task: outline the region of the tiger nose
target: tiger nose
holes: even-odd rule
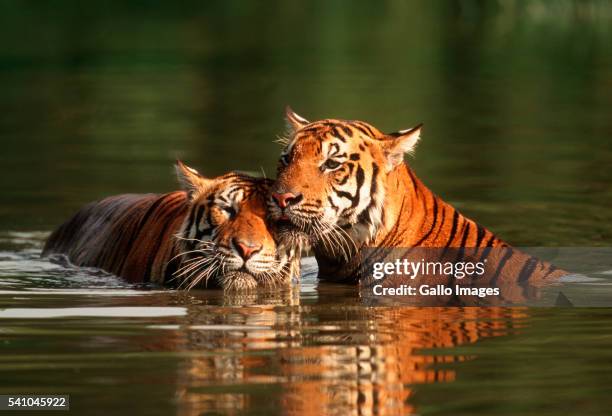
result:
[[[300,202],[303,198],[302,194],[296,194],[289,192],[285,193],[272,193],[272,197],[276,202],[279,207],[283,209],[290,205],[294,205]]]
[[[258,244],[250,242],[246,242],[235,238],[233,240],[233,244],[236,249],[241,257],[246,261],[254,254],[258,252],[262,249],[262,244]]]

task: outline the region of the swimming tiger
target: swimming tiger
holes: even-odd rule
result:
[[[490,254],[489,263],[495,259],[495,268],[491,272],[494,278],[510,275],[522,282],[528,280],[553,280],[566,272],[514,249],[487,229],[466,217],[427,188],[404,161],[404,155],[413,151],[420,138],[422,125],[386,135],[366,122],[331,119],[310,122],[287,108],[286,116],[289,132],[279,163],[277,179],[268,202],[271,217],[278,222],[280,229],[291,233],[300,232],[302,240],[307,240],[311,245],[318,263],[320,278],[346,282],[355,282],[364,277],[364,267],[380,248],[408,248],[423,247],[462,250],[466,247],[493,249],[503,249]]]
[[[162,194],[129,194],[114,196],[88,204],[50,235],[42,254],[64,253],[74,265],[99,268],[134,282],[151,282],[179,287],[221,287],[225,289],[249,289],[259,286],[271,286],[290,282],[299,272],[299,248],[275,239],[273,227],[266,218],[266,200],[272,180],[236,173],[230,173],[211,179],[203,177],[195,170],[177,160],[176,171],[183,190]]]

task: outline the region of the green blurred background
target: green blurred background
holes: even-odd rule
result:
[[[423,140],[410,164],[436,193],[516,245],[609,245],[612,235],[612,7],[609,1],[302,1],[107,1],[20,1],[0,0],[0,230],[50,230],[85,202],[111,194],[127,192],[163,192],[176,188],[171,166],[177,156],[210,176],[232,169],[262,171],[273,177],[280,148],[273,139],[284,131],[283,108],[288,104],[307,119],[346,118],[365,120],[388,132],[425,122]]]

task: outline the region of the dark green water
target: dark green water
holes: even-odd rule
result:
[[[612,8],[604,1],[507,1],[255,2],[154,2],[0,1],[0,347],[0,393],[69,393],[74,414],[381,414],[522,414],[608,414],[612,404],[612,309],[509,309],[375,308],[364,306],[353,288],[318,285],[315,264],[307,258],[301,286],[288,293],[228,298],[217,292],[180,293],[138,289],[96,271],[66,269],[37,258],[46,234],[85,202],[112,194],[127,192],[163,192],[176,188],[171,165],[178,156],[210,176],[232,169],[273,173],[280,149],[273,139],[283,132],[282,110],[287,103],[308,119],[329,117],[362,119],[390,132],[425,122],[423,139],[411,164],[432,190],[516,246],[607,247],[612,241]],[[612,292],[607,279],[596,290]]]

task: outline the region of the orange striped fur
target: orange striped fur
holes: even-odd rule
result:
[[[174,236],[183,224],[188,207],[186,192],[178,191],[162,195],[151,194],[139,195],[132,194],[112,196],[99,201],[90,203],[81,209],[50,236],[46,243],[43,255],[55,253],[65,254],[74,265],[99,268],[133,282],[164,282],[169,260],[178,254],[180,249]]]
[[[360,270],[372,248],[417,247],[449,248],[468,247],[495,248],[489,261],[494,260],[499,267],[495,274],[513,275],[520,280],[552,280],[566,273],[551,265],[515,250],[487,229],[466,217],[427,188],[404,161],[404,155],[413,151],[420,137],[421,126],[387,135],[365,122],[331,119],[309,122],[288,109],[287,120],[291,131],[280,159],[278,177],[268,204],[271,215],[284,229],[302,233],[302,237],[311,243],[320,268],[320,277],[334,280],[357,282],[362,276]]]
[[[275,237],[267,219],[265,200],[271,181],[237,173],[231,173],[212,179],[204,178],[196,171],[178,162],[177,173],[185,190],[165,194],[119,195],[88,204],[50,235],[42,255],[63,254],[75,265],[99,268],[133,282],[150,282],[186,287],[220,286],[226,289],[250,289],[255,287],[289,283],[299,270],[299,247],[285,244]]]

